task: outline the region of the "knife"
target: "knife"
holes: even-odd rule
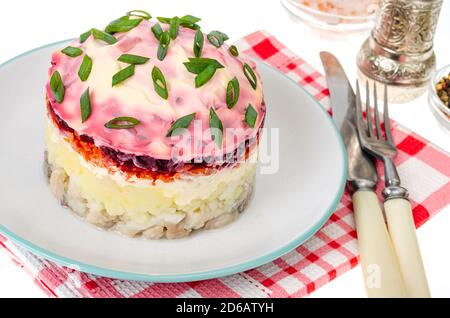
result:
[[[364,153],[360,145],[355,125],[355,95],[348,79],[341,65],[335,56],[328,52],[321,52],[320,55],[326,75],[327,84],[330,92],[333,119],[341,134],[346,148],[348,160],[348,174],[347,181],[348,187],[352,194],[352,199],[358,238],[358,245],[366,290],[369,297],[405,297],[405,292],[399,267],[390,237],[388,233],[380,203],[375,193],[377,182],[377,176],[374,163],[370,157]]]

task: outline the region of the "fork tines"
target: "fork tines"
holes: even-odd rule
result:
[[[387,143],[391,147],[395,149],[395,146],[391,132],[388,107],[387,85],[384,85],[384,109],[383,113],[384,123],[384,137],[383,134],[382,125],[380,119],[380,114],[378,106],[376,85],[374,82],[373,89],[374,113],[373,115],[375,123],[375,128],[374,128],[371,109],[369,84],[366,80],[366,120],[364,120],[362,106],[359,83],[357,79],[356,84],[356,123],[358,130],[359,137],[364,148],[369,148],[369,144],[374,141]]]

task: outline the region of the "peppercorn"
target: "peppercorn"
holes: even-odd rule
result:
[[[449,102],[450,100],[450,73],[448,76],[444,76],[435,86],[436,91],[438,96],[444,105],[450,108]]]

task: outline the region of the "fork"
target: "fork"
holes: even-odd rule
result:
[[[430,297],[428,284],[415,230],[411,207],[408,197],[408,191],[402,187],[396,167],[393,160],[397,154],[397,150],[391,132],[388,109],[387,86],[384,86],[384,137],[378,107],[376,85],[374,84],[373,92],[374,106],[374,125],[371,112],[369,85],[366,81],[366,121],[364,121],[359,85],[357,80],[356,87],[356,124],[361,145],[364,150],[384,163],[385,181],[385,187],[382,193],[384,198],[384,209],[389,232],[400,267],[407,297]]]

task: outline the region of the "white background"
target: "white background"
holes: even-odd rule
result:
[[[278,0],[137,0],[103,1],[99,0],[55,1],[45,0],[33,1],[16,0],[0,2],[0,64],[5,61],[23,52],[45,44],[78,36],[82,32],[92,27],[102,27],[111,20],[132,9],[143,9],[159,16],[183,15],[189,13],[203,18],[202,26],[205,30],[218,29],[227,33],[233,41],[255,30],[264,29],[270,32],[305,60],[322,72],[322,68],[318,54],[322,50],[327,50],[336,54],[344,66],[350,78],[356,78],[355,56],[361,44],[368,34],[355,35],[347,39],[325,39],[303,25],[297,24],[290,19]],[[450,297],[450,278],[448,274],[450,259],[448,248],[450,241],[450,207],[447,207],[419,230],[418,235],[432,293],[434,297]],[[401,123],[450,152],[450,135],[443,132],[437,125],[428,109],[425,95],[411,103],[391,107],[391,116]],[[44,293],[37,287],[26,273],[11,262],[6,254],[0,251],[0,297],[45,297]],[[356,268],[316,291],[310,297],[365,297],[361,269]],[[450,42],[448,38],[450,27],[450,1],[445,1],[435,39],[435,50],[439,67],[450,63]],[[13,107],[13,105],[0,105],[2,107]]]

